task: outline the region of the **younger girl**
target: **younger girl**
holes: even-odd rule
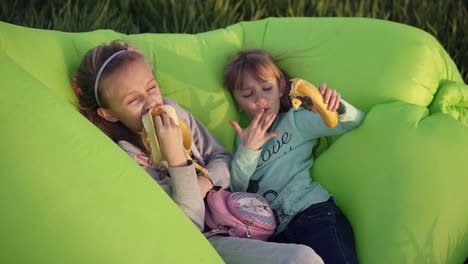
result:
[[[204,230],[204,215],[205,211],[203,199],[208,191],[214,187],[225,188],[229,185],[229,164],[231,156],[199,121],[173,101],[163,97],[150,65],[146,62],[142,53],[121,41],[115,41],[107,45],[101,45],[89,50],[84,57],[78,70],[73,88],[78,96],[80,112],[98,127],[113,140],[147,171],[193,222],[200,231]],[[221,236],[212,236],[209,241],[227,263],[323,263],[314,251],[303,245],[292,245]],[[161,155],[165,157],[167,164],[151,164],[150,153],[145,149],[139,132],[143,129],[141,117],[151,109],[164,104],[171,104],[176,110],[177,114],[188,126],[193,137],[191,150],[194,160],[209,171],[208,177],[198,176],[192,161],[186,159],[183,146],[181,130],[166,113],[153,117],[160,144]]]
[[[239,111],[244,112],[250,121],[249,127],[242,129],[236,121],[230,121],[238,134],[238,144],[231,168],[231,190],[236,191],[247,191],[261,194],[270,202],[279,223],[271,241],[303,244],[311,247],[321,256],[325,263],[357,263],[352,227],[335,203],[332,197],[320,183],[311,180],[310,169],[314,162],[313,149],[317,144],[320,137],[343,134],[361,124],[364,114],[340,98],[340,94],[334,90],[327,88],[325,84],[320,85],[320,91],[328,108],[339,113],[340,123],[336,128],[328,128],[317,113],[300,108],[296,110],[291,107],[289,100],[290,81],[285,72],[278,67],[271,55],[258,49],[240,51],[226,66],[224,80],[225,86],[233,95]]]

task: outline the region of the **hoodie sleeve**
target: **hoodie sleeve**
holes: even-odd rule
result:
[[[339,122],[337,126],[333,128],[327,127],[319,114],[314,113],[311,111],[300,108],[299,110],[291,110],[294,111],[287,114],[293,114],[293,124],[302,135],[306,138],[316,138],[324,136],[331,136],[343,134],[359,126],[364,121],[364,113],[347,102],[342,99],[340,106],[337,111],[339,115]]]
[[[171,197],[182,211],[187,215],[198,228],[201,231],[203,231],[204,225],[205,208],[203,199],[200,194],[198,186],[197,177],[193,164],[189,161],[190,165],[182,167],[169,167],[168,169],[171,181]]]
[[[203,231],[204,227],[204,222],[205,210],[203,198],[201,196],[198,186],[197,177],[193,163],[189,160],[187,166],[177,167],[170,167],[166,170],[171,177],[168,177],[166,173],[163,173],[150,164],[150,160],[146,153],[130,143],[125,141],[119,141],[118,145],[146,171],[158,184],[172,199],[183,212],[187,215],[200,231]]]
[[[248,186],[250,178],[256,170],[257,163],[261,153],[261,149],[257,150],[251,150],[243,146],[238,142],[237,147],[231,167],[231,183],[230,187],[231,191],[247,191]]]
[[[224,189],[228,187],[230,183],[230,176],[229,172],[230,168],[230,163],[232,159],[231,153],[223,147],[212,134],[200,121],[187,111],[176,104],[172,100],[167,103],[171,103],[176,109],[180,118],[184,119],[189,127],[191,132],[195,151],[192,146],[192,152],[196,151],[204,163],[204,167],[208,170],[208,176],[214,185]]]

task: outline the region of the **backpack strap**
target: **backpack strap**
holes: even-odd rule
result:
[[[217,228],[215,228],[209,231],[203,233],[206,238],[208,238],[215,235],[221,234],[225,234],[229,235],[231,229],[228,227],[221,225]]]

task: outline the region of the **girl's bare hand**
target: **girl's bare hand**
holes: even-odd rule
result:
[[[341,97],[340,93],[333,89],[329,89],[326,85],[325,83],[321,83],[319,88],[320,92],[323,96],[324,101],[323,102],[328,105],[328,109],[334,112],[337,110],[340,105]]]
[[[161,113],[161,114],[154,116],[154,121],[159,143],[162,156],[168,163],[168,165],[172,167],[183,166],[187,164],[187,162],[184,151],[182,133],[181,128],[177,125],[173,119],[169,117],[166,113]]]
[[[280,130],[269,134],[268,130],[272,124],[275,119],[276,114],[270,113],[265,113],[263,108],[254,118],[250,124],[247,128],[241,128],[239,124],[233,120],[229,122],[235,129],[240,141],[240,144],[249,149],[254,150],[258,150],[263,146],[265,142],[274,137],[280,135]]]

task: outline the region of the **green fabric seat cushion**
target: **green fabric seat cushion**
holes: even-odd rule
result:
[[[368,113],[362,126],[342,136],[333,138],[333,144],[320,154],[313,169],[314,176],[333,194],[354,227],[359,258],[362,263],[461,263],[468,254],[468,198],[463,191],[468,184],[468,164],[465,159],[468,146],[468,89],[455,65],[443,48],[430,34],[412,27],[387,21],[359,18],[271,18],[253,22],[243,22],[227,28],[199,34],[148,34],[126,35],[108,30],[80,33],[70,33],[26,28],[0,22],[0,72],[1,76],[0,117],[3,138],[0,145],[1,199],[2,263],[222,263],[221,259],[200,233],[150,177],[110,140],[75,110],[76,97],[70,87],[70,79],[85,52],[93,46],[119,38],[127,39],[147,56],[165,95],[174,99],[200,119],[229,150],[233,148],[235,132],[227,122],[231,119],[241,120],[230,95],[221,87],[224,64],[240,49],[257,47],[269,50],[292,76],[304,78],[315,84],[323,82],[340,91],[344,99]]]

